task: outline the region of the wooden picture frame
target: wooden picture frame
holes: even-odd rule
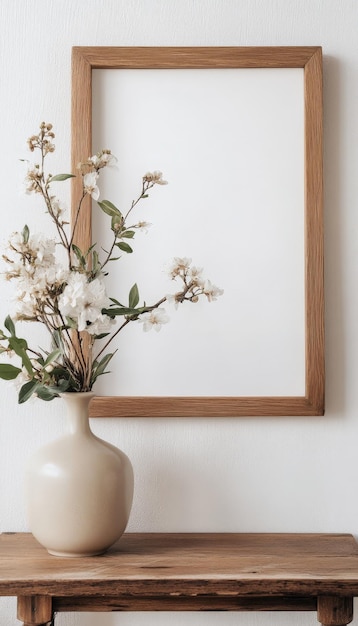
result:
[[[91,404],[91,416],[106,417],[215,417],[324,415],[324,308],[323,277],[323,187],[322,164],[322,51],[320,47],[89,47],[74,47],[72,51],[72,166],[74,172],[78,163],[92,153],[92,69],[175,69],[274,68],[302,68],[304,79],[304,262],[305,290],[304,299],[305,321],[305,392],[300,396],[178,396],[113,396],[96,397]],[[92,243],[91,220],[86,217],[91,214],[91,202],[88,196],[77,227],[77,245],[86,250]],[[76,207],[82,192],[81,182],[78,176],[72,183],[72,208]]]

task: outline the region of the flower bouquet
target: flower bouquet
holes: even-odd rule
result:
[[[41,196],[56,233],[56,239],[32,233],[26,224],[22,230],[11,235],[6,253],[2,256],[5,262],[5,278],[16,283],[16,306],[13,314],[6,317],[3,329],[0,329],[0,352],[7,357],[17,356],[20,364],[0,363],[0,379],[20,381],[19,402],[23,403],[34,395],[47,402],[64,392],[85,392],[91,390],[98,377],[108,372],[108,365],[115,352],[108,350],[113,340],[129,323],[141,323],[144,331],[157,330],[170,319],[162,305],[166,302],[173,302],[177,306],[186,302],[196,303],[203,295],[210,302],[224,292],[204,278],[201,269],[192,265],[189,258],[174,258],[168,276],[179,285],[173,294],[163,296],[151,305],[141,303],[137,283],[133,284],[124,304],[123,296],[109,297],[106,290],[105,280],[110,262],[120,260],[121,256],[132,253],[131,242],[139,231],[146,231],[151,224],[133,218],[138,203],[147,197],[153,187],[167,184],[159,170],[143,175],[139,194],[125,213],[108,200],[99,200],[100,192],[97,184],[102,168],[114,166],[116,159],[109,150],[104,150],[77,165],[82,182],[82,193],[71,229],[62,202],[54,193],[53,184],[72,178],[73,174],[52,175],[45,172],[45,161],[55,149],[52,125],[42,122],[39,133],[28,138],[29,149],[39,155],[38,163],[27,162],[25,189],[27,193]],[[111,232],[111,244],[106,252],[93,244],[88,250],[81,250],[76,244],[76,230],[84,199],[89,195],[97,204],[98,208],[106,214]],[[21,321],[41,323],[49,333],[49,349],[35,348],[24,338],[18,335],[16,323]]]

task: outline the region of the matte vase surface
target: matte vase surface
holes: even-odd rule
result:
[[[28,521],[32,534],[51,554],[62,556],[89,556],[103,553],[122,535],[128,522],[133,496],[133,472],[131,464],[127,456],[117,448],[94,435],[90,428],[88,413],[89,402],[95,396],[92,392],[86,393],[66,393],[61,395],[67,410],[68,431],[65,436],[48,444],[35,453],[28,463],[26,473],[26,489]]]

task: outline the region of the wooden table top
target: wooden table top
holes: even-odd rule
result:
[[[37,594],[66,597],[130,594],[134,596],[191,596],[216,594],[228,596],[266,596],[293,595],[311,596],[335,594],[350,596],[358,596],[358,546],[351,534],[248,534],[226,533],[126,533],[105,555],[94,557],[66,558],[51,556],[27,533],[2,533],[0,537],[0,595],[15,596]]]

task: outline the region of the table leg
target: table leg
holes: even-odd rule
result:
[[[17,618],[23,622],[23,626],[53,626],[52,598],[48,596],[21,596],[17,598]]]
[[[345,626],[353,620],[353,597],[327,596],[319,596],[317,599],[317,617],[322,626]]]

